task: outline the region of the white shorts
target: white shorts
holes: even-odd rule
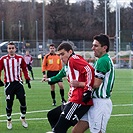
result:
[[[81,119],[81,120],[86,121],[90,122],[89,123],[90,131],[92,133],[98,133],[100,131],[103,133],[107,132],[106,131],[107,124],[109,119],[111,115],[112,109],[112,103],[110,98],[107,99],[93,98],[93,104],[94,104],[89,110]]]

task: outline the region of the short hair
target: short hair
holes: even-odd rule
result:
[[[100,33],[102,34],[97,35],[93,37],[93,40],[97,40],[101,45],[102,46],[107,46],[106,52],[110,51],[109,50],[110,44],[109,37],[107,35]]]
[[[9,42],[8,45],[14,45],[16,47],[15,43],[11,42]]]
[[[50,46],[55,47],[55,45],[56,44],[53,43],[49,44],[49,47],[52,47]]]
[[[75,51],[73,50],[74,44],[74,43],[70,41],[63,41],[57,48],[58,51],[63,49],[68,52],[70,50]]]

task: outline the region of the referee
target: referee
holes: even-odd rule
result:
[[[1,72],[4,68],[4,74],[5,90],[6,100],[7,106],[6,104],[7,122],[7,127],[8,129],[12,129],[12,121],[11,117],[13,104],[14,98],[16,94],[16,98],[19,100],[20,104],[20,109],[21,113],[20,120],[22,122],[22,126],[27,129],[28,125],[25,119],[26,111],[27,108],[26,103],[26,98],[25,91],[23,86],[22,77],[21,78],[22,74],[21,70],[22,71],[23,71],[25,79],[26,79],[26,83],[27,83],[29,88],[31,88],[30,83],[30,79],[28,75],[27,67],[23,57],[20,55],[15,54],[16,50],[15,44],[13,43],[9,43],[7,47],[8,54],[1,57],[0,60],[0,80],[1,78]],[[1,79],[0,81],[2,82]]]
[[[62,63],[60,58],[59,55],[58,56],[55,52],[56,49],[54,44],[50,44],[49,47],[49,53],[45,55],[43,60],[42,65],[43,78],[47,78],[45,77],[49,78],[54,76],[59,73],[59,72],[62,68]],[[64,98],[64,89],[63,85],[62,81],[63,83],[62,79],[60,80],[59,80],[56,82],[50,82],[49,80],[48,84],[50,85],[51,89],[51,96],[53,100],[53,104],[51,105],[56,106],[55,91],[55,85],[57,82],[60,89],[60,93],[62,101],[62,103],[66,102],[66,100]],[[46,73],[47,70],[47,75]]]

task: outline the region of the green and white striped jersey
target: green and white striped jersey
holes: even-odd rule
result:
[[[94,65],[95,71],[95,77],[98,78],[102,79],[103,81],[99,88],[94,89],[93,96],[95,98],[109,98],[111,95],[112,90],[114,82],[115,77],[114,66],[112,61],[109,55],[107,54],[104,55],[97,60]]]

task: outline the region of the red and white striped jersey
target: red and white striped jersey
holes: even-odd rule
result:
[[[88,90],[92,90],[92,89],[94,82],[94,68],[85,60],[80,56],[78,55],[73,55],[69,58],[68,65],[68,70],[67,74],[68,78],[68,82],[71,82],[72,80],[76,80],[80,82],[85,82],[85,86],[84,88],[80,87],[74,87],[70,86],[69,95],[69,100],[70,102],[74,102],[80,104],[85,104],[82,101],[82,97],[84,92]],[[89,101],[88,105],[91,105],[92,103],[92,101]]]
[[[4,68],[4,80],[5,84],[7,82],[19,81],[22,81],[22,71],[23,71],[25,79],[31,80],[30,79],[30,78],[28,74],[27,66],[25,62],[23,57],[20,55],[15,54],[14,56],[6,55],[1,57],[0,60],[0,74],[1,72]]]
[[[27,65],[28,64],[32,64],[33,60],[32,56],[30,55],[24,55],[24,59]]]

